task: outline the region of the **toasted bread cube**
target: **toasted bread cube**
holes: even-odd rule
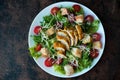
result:
[[[55,32],[55,31],[54,27],[52,27],[46,31],[46,34],[49,36],[54,34]]]
[[[93,48],[96,49],[101,49],[102,47],[102,45],[100,41],[97,41],[93,42]]]
[[[66,75],[69,76],[73,74],[74,72],[74,70],[72,66],[68,64],[69,65],[65,65],[64,68]]]
[[[87,34],[85,34],[83,40],[82,38],[82,43],[85,44],[90,43],[92,40],[91,36]]]
[[[66,30],[66,31],[70,38],[70,43],[71,41],[70,45],[73,46],[74,44],[74,30]]]
[[[83,23],[84,19],[84,16],[82,15],[78,15],[76,16],[75,17],[76,23]]]
[[[64,15],[68,15],[68,10],[65,8],[61,8],[61,14]]]
[[[49,56],[49,52],[47,48],[41,48],[41,50],[40,51],[43,57],[48,57]]]
[[[82,50],[78,48],[72,48],[72,54],[77,57],[80,58],[81,58],[82,54]]]

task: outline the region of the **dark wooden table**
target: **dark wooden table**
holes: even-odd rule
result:
[[[104,52],[102,57],[96,66],[91,70],[85,74],[76,78],[64,79],[52,76],[48,74],[38,67],[31,56],[30,55],[28,49],[28,33],[31,23],[36,15],[44,8],[49,5],[56,2],[59,2],[60,0],[11,0],[0,0],[0,80],[120,80],[120,31],[120,0],[71,0],[82,4],[88,7],[96,13],[101,20],[103,24],[105,30],[106,36],[106,44]]]

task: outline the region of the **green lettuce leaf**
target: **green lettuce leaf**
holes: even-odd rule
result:
[[[54,65],[54,69],[57,73],[58,72],[62,74],[66,74],[65,73],[63,66],[59,65]]]

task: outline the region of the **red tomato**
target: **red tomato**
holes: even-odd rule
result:
[[[92,33],[92,37],[93,41],[100,41],[101,37],[102,36],[98,33],[94,33],[93,35]]]
[[[36,51],[40,51],[42,47],[41,43],[40,45],[39,43],[35,48]]]
[[[41,28],[41,26],[36,26],[34,29],[34,33],[37,34],[40,32]]]
[[[51,14],[53,14],[53,15],[57,13],[60,9],[57,7],[53,7],[51,10]]]
[[[46,59],[44,63],[46,65],[44,66],[51,67],[55,62],[55,60],[54,59],[49,57],[49,58]]]
[[[58,63],[58,65],[62,63],[63,59],[62,58],[58,58],[56,62],[57,65]]]
[[[94,58],[98,57],[99,54],[97,49],[91,49],[90,52],[90,57],[93,58]]]
[[[73,7],[75,11],[75,12],[79,12],[81,8],[79,5],[75,4],[74,6],[73,4]]]
[[[88,22],[93,22],[94,20],[94,19],[92,15],[88,15],[85,17],[85,21]]]

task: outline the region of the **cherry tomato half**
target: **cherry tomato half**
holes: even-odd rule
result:
[[[101,37],[102,36],[98,33],[94,33],[93,35],[92,33],[92,37],[93,41],[100,41]]]
[[[85,22],[93,22],[94,21],[94,17],[91,15],[87,15],[85,18]]]
[[[91,49],[90,52],[90,57],[93,58],[94,58],[98,57],[99,54],[97,49]]]
[[[54,59],[49,57],[49,58],[46,59],[44,63],[46,65],[44,66],[51,67],[55,62],[55,60]]]
[[[51,14],[55,15],[60,9],[57,7],[53,7],[51,10]]]
[[[42,27],[40,26],[36,26],[34,29],[34,33],[37,34],[39,33]]]
[[[75,12],[79,12],[81,8],[79,5],[75,4],[74,6],[73,4],[73,8]]]
[[[35,46],[35,51],[40,51],[42,47],[42,45],[41,44],[37,44],[36,48]]]

